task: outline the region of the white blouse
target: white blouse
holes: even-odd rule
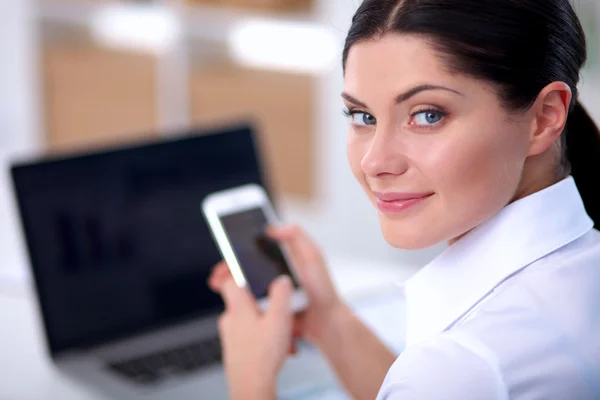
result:
[[[587,215],[573,179],[569,177],[553,186],[508,205],[498,214],[482,224],[446,250],[407,282],[404,288],[407,302],[407,346],[389,371],[378,396],[379,400],[498,400],[502,399],[531,400],[577,400],[600,399],[600,232],[593,229],[593,222]]]

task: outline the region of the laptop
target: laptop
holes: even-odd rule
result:
[[[60,158],[44,159],[12,166],[11,171],[44,327],[48,352],[54,364],[67,375],[103,392],[115,399],[227,399],[227,385],[221,363],[221,351],[217,331],[217,319],[223,308],[222,300],[208,288],[206,282],[212,268],[221,258],[201,212],[201,200],[210,193],[249,183],[266,185],[251,126],[239,126],[212,132],[190,132],[183,138]],[[295,387],[330,379],[332,375],[324,362],[313,349],[305,349],[300,356],[287,363],[279,382],[280,393],[294,392]]]

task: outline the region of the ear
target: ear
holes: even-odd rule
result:
[[[528,156],[538,155],[546,151],[559,138],[565,127],[568,115],[572,94],[570,87],[565,82],[553,82],[544,88],[540,93],[532,109],[534,121]]]

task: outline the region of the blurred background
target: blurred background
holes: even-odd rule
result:
[[[421,265],[436,252],[405,254],[389,248],[380,235],[375,215],[351,175],[345,158],[346,121],[341,112],[342,78],[340,60],[344,36],[359,0],[174,0],[140,1],[63,0],[4,0],[0,6],[0,25],[3,31],[0,41],[1,64],[0,69],[0,245],[3,256],[0,275],[17,282],[28,279],[27,261],[8,178],[8,165],[14,161],[47,154],[61,154],[170,137],[191,126],[208,127],[250,118],[257,123],[266,163],[284,218],[303,224],[327,253],[341,253],[349,257],[371,257]]]
[[[209,126],[251,118],[259,124],[267,164],[284,218],[303,224],[327,253],[394,262],[404,265],[421,266],[439,252],[440,247],[420,252],[405,252],[389,248],[382,239],[374,212],[351,175],[344,155],[347,123],[341,112],[342,75],[340,62],[343,39],[359,0],[156,0],[152,1],[54,0],[3,0],[0,4],[0,186],[0,250],[4,260],[0,265],[0,278],[26,280],[27,264],[8,179],[8,163],[40,154],[72,152],[172,136],[190,126]],[[600,78],[598,63],[598,7],[594,0],[574,0],[588,34],[590,57],[582,82],[582,98],[594,117],[600,121],[600,103],[595,89]]]
[[[257,125],[266,166],[283,219],[302,224],[316,240],[326,255],[338,260],[352,260],[363,269],[376,262],[396,266],[409,274],[439,253],[441,247],[411,253],[390,248],[382,238],[375,212],[350,173],[345,154],[347,124],[340,99],[342,88],[341,53],[345,35],[360,0],[83,0],[0,0],[0,200],[0,292],[28,286],[30,276],[27,257],[9,177],[9,167],[13,162],[51,154],[67,154],[177,136],[191,127],[207,128],[250,119]],[[573,0],[588,36],[589,59],[581,83],[581,98],[593,117],[600,122],[600,59],[600,4],[595,0]]]

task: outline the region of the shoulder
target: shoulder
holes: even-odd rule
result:
[[[548,323],[559,329],[570,327],[569,321],[576,315],[586,321],[597,321],[597,305],[600,298],[600,232],[592,230],[585,235],[536,261],[498,286],[480,306],[465,319],[466,323],[459,324],[463,329],[466,325],[471,327],[476,326],[486,327],[495,330],[500,326],[516,332],[521,328],[531,327],[533,322],[544,325],[547,333]]]
[[[440,398],[471,400],[485,399],[494,400],[508,399],[507,389],[494,356],[484,345],[470,338],[449,334],[442,334],[431,341],[409,347],[402,353],[390,369],[377,399],[382,400],[442,399]]]
[[[580,320],[591,323],[597,321],[597,305],[600,299],[600,232],[591,229],[587,234],[538,260],[496,288],[489,297],[470,318],[493,329],[498,326],[510,327],[512,331],[519,331],[518,327],[529,327],[534,321],[545,326],[546,333],[549,324],[560,331],[576,328],[570,322],[576,315]]]
[[[525,272],[534,273],[541,270],[547,271],[548,267],[556,269],[571,267],[580,269],[589,265],[597,266],[600,262],[600,232],[592,228],[589,232],[577,239],[549,254],[532,265],[533,268],[527,268]],[[592,271],[597,272],[595,268]]]

